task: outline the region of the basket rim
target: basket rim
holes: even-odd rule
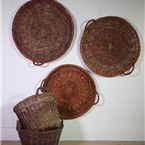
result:
[[[23,132],[36,133],[42,134],[46,133],[57,132],[57,131],[62,129],[64,126],[63,120],[60,116],[61,122],[61,126],[56,128],[56,129],[51,130],[47,131],[34,131],[22,129],[22,126],[20,121],[18,119],[16,122],[16,130],[19,132]]]
[[[31,100],[38,99],[37,97],[41,96],[41,97],[44,96],[44,94],[48,94],[50,96],[51,95],[55,96],[52,93],[46,92],[39,94],[32,95],[26,98],[25,98],[16,104],[13,108],[13,111],[16,112],[17,108],[19,108],[20,105],[23,104],[26,102],[26,103]],[[21,107],[24,109],[24,108],[26,108],[26,106]],[[36,96],[38,96],[36,97]],[[45,99],[43,98],[43,99]],[[46,98],[47,99],[47,98]]]

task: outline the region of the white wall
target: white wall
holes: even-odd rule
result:
[[[97,106],[93,106],[85,115],[76,119],[64,121],[64,128],[62,133],[61,140],[109,140],[132,141],[144,141],[144,83],[144,37],[143,39],[144,31],[144,0],[57,0],[62,4],[70,11],[76,24],[75,25],[75,38],[69,51],[60,59],[40,67],[34,66],[31,61],[30,61],[21,55],[14,44],[11,31],[12,23],[14,17],[19,7],[24,4],[28,0],[2,0],[2,107],[2,122],[1,126],[2,136],[2,140],[19,140],[17,132],[15,129],[17,118],[13,111],[13,107],[21,100],[35,93],[36,89],[40,86],[41,81],[45,78],[52,69],[62,64],[75,64],[80,66],[86,68],[82,62],[79,53],[79,45],[81,36],[86,23],[89,19],[96,19],[100,17],[113,15],[121,17],[129,21],[134,26],[138,33],[141,43],[141,54],[135,66],[135,70],[131,75],[123,77],[120,76],[111,78],[102,77],[97,75],[92,75],[101,98],[99,103]]]

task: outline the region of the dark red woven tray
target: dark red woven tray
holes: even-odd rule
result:
[[[87,112],[91,107],[99,102],[99,96],[96,90],[96,86],[93,79],[92,78],[88,72],[82,68],[76,65],[69,64],[65,64],[57,67],[42,81],[41,85],[49,90],[49,92],[53,93],[55,97],[55,99],[60,116],[64,119],[73,119],[81,116]],[[95,102],[96,94],[98,95],[98,99],[96,103],[93,102]]]
[[[14,41],[19,51],[27,58],[31,60],[32,60],[35,65],[41,65],[47,62],[49,62],[57,59],[63,55],[65,54],[65,53],[69,48],[71,44],[73,38],[74,32],[74,25],[72,19],[72,18],[66,9],[60,4],[53,0],[31,0],[23,5],[18,11],[15,16],[13,22],[12,29],[12,33]]]
[[[140,45],[139,38],[136,31],[131,24],[122,18],[113,16],[109,16],[107,17],[103,17],[96,20],[92,19],[87,23],[81,39],[80,50],[81,55],[85,64],[87,65],[89,69],[95,73],[103,76],[110,77],[117,76],[122,74],[127,75],[133,72],[134,66],[140,54]],[[128,71],[130,72],[125,72]]]

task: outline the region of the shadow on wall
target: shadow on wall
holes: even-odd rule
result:
[[[72,119],[70,120],[64,120],[64,126],[60,140],[68,140],[66,141],[75,140],[84,140],[84,135],[80,128],[80,124],[78,120],[79,119]]]

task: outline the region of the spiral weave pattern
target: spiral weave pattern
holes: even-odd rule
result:
[[[64,65],[59,66],[52,71],[47,77],[47,78],[43,80],[41,85],[49,90],[49,92],[53,93],[55,97],[55,99],[60,116],[64,119],[71,119],[76,118],[86,113],[92,106],[92,105],[97,104],[99,100],[99,96],[97,92],[96,91],[96,86],[92,78],[88,72],[82,68],[76,65],[66,64]],[[95,104],[96,93],[98,96],[98,100]]]
[[[85,64],[87,65],[90,70],[97,74],[108,77],[111,77],[123,74],[127,71],[131,69],[137,61],[140,54],[140,44],[138,36],[136,31],[131,24],[122,18],[113,16],[109,16],[107,17],[103,17],[96,20],[90,20],[87,24],[81,39],[80,49],[81,55]],[[130,74],[133,70],[132,71],[127,74]]]
[[[22,54],[27,58],[31,60],[32,60],[35,65],[41,65],[47,62],[53,61],[54,60],[60,57],[67,51],[71,44],[73,38],[74,32],[74,25],[71,17],[67,10],[61,5],[56,2],[52,0],[33,0],[26,3],[18,10],[13,21],[12,32],[14,41],[17,47]]]

